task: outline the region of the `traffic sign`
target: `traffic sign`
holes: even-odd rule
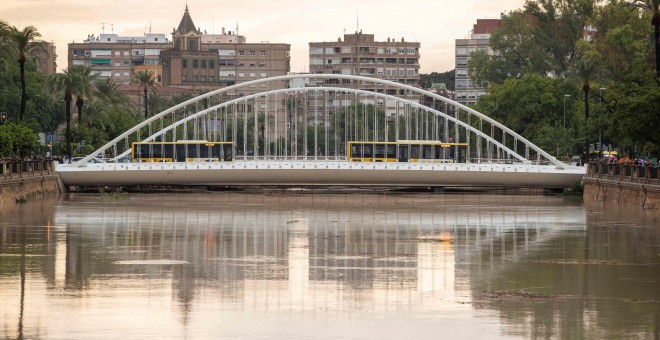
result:
[[[53,135],[48,135],[47,139],[48,139],[49,142],[53,142],[55,140],[55,136]]]

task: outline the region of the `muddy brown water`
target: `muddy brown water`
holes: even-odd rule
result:
[[[74,194],[0,207],[0,338],[73,339],[157,338],[162,339],[271,338],[286,339],[439,339],[565,338],[570,339],[658,339],[660,322],[660,215],[635,209],[581,202],[553,195],[439,194],[346,193],[295,191],[274,191],[263,193],[171,193],[118,195]]]

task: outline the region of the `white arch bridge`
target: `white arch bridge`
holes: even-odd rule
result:
[[[565,164],[505,126],[470,108],[439,95],[410,86],[374,78],[334,74],[299,74],[260,79],[215,90],[172,107],[140,123],[78,162],[56,167],[62,183],[67,186],[157,184],[181,185],[384,186],[472,186],[566,188],[584,176],[584,168]],[[112,161],[105,163],[88,163],[92,157],[102,153],[110,156]]]

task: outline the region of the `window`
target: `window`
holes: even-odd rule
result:
[[[201,68],[206,68],[207,66],[207,62],[206,60],[202,60],[201,63]]]
[[[119,67],[120,66],[120,62],[119,61],[115,61],[114,65],[115,67]]]
[[[124,65],[128,65],[129,63],[129,61],[124,61]]]
[[[241,72],[237,75],[240,77],[245,77],[245,73]]]
[[[130,76],[129,75],[129,73],[130,72],[127,71],[123,72],[123,75],[126,77]]]
[[[263,58],[264,57],[267,55],[266,51],[261,51],[260,54]]]
[[[114,55],[116,56],[120,56],[121,55],[121,51],[114,51]],[[74,55],[76,55],[76,51],[74,51]]]
[[[214,82],[214,76],[209,76],[208,80],[209,78],[209,82]]]
[[[249,54],[251,56],[255,56],[256,54],[256,52],[254,51],[250,51]]]
[[[256,63],[250,63],[249,66],[251,67],[255,67],[256,65]]]
[[[114,75],[116,77],[120,77],[121,75],[121,73],[119,72],[115,72]]]
[[[125,56],[129,56],[129,51],[124,51],[123,54]]]
[[[266,78],[267,77],[267,73],[261,73],[260,76],[262,78]]]
[[[214,69],[214,64],[215,66],[214,60],[210,60],[209,63],[209,67],[210,69]]]
[[[245,51],[239,51],[239,56],[245,56]]]
[[[187,61],[188,60],[184,59],[182,61],[182,68],[187,68]]]
[[[200,78],[201,82],[206,82],[206,76],[201,76],[201,80]]]
[[[189,50],[197,50],[197,41],[193,40],[189,41]]]
[[[255,73],[251,73],[250,72],[249,77],[253,78],[257,75]]]
[[[198,68],[198,60],[193,60],[193,68]]]

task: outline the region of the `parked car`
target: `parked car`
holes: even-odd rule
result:
[[[106,163],[103,160],[95,157],[93,157],[88,160],[88,163]],[[83,159],[85,157],[72,157],[70,163],[74,163]]]

